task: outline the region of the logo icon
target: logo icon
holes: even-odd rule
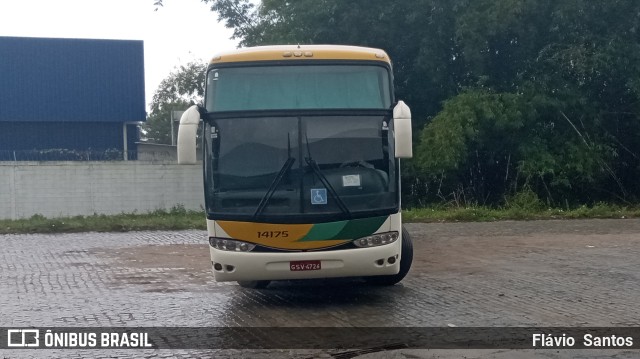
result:
[[[39,347],[39,335],[40,331],[37,329],[8,329],[7,334],[7,347]]]
[[[326,188],[323,188],[319,189],[311,189],[311,204],[314,205],[326,205],[327,203],[327,192]]]

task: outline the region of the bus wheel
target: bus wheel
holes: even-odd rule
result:
[[[258,280],[256,281],[238,281],[238,283],[241,287],[245,288],[256,289],[263,289],[267,287],[271,281],[267,280]]]
[[[388,286],[393,285],[401,281],[408,273],[412,263],[413,257],[413,247],[411,237],[403,225],[402,232],[402,248],[400,264],[400,270],[398,274],[392,275],[376,276],[364,277],[365,281],[368,283],[376,285]]]

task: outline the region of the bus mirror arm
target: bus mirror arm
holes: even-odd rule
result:
[[[394,129],[395,141],[395,154],[396,158],[412,158],[412,135],[411,112],[408,106],[403,101],[399,101],[393,110]]]
[[[200,108],[195,104],[185,111],[181,117],[178,131],[177,146],[177,150],[178,164],[195,164],[197,160],[196,151],[196,145],[197,131],[201,118]]]

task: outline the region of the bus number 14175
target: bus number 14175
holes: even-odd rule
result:
[[[260,238],[285,238],[289,236],[289,232],[287,231],[264,231],[260,232],[257,232],[257,237]]]

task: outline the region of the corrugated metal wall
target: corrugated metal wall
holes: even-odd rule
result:
[[[123,149],[123,122],[145,121],[144,64],[143,41],[0,37],[0,151],[61,148],[79,150]],[[128,126],[128,138],[129,150],[134,150],[138,136],[135,126]]]
[[[110,122],[145,121],[144,65],[143,41],[115,40],[56,39],[32,38],[0,37],[0,121],[71,122]]]

